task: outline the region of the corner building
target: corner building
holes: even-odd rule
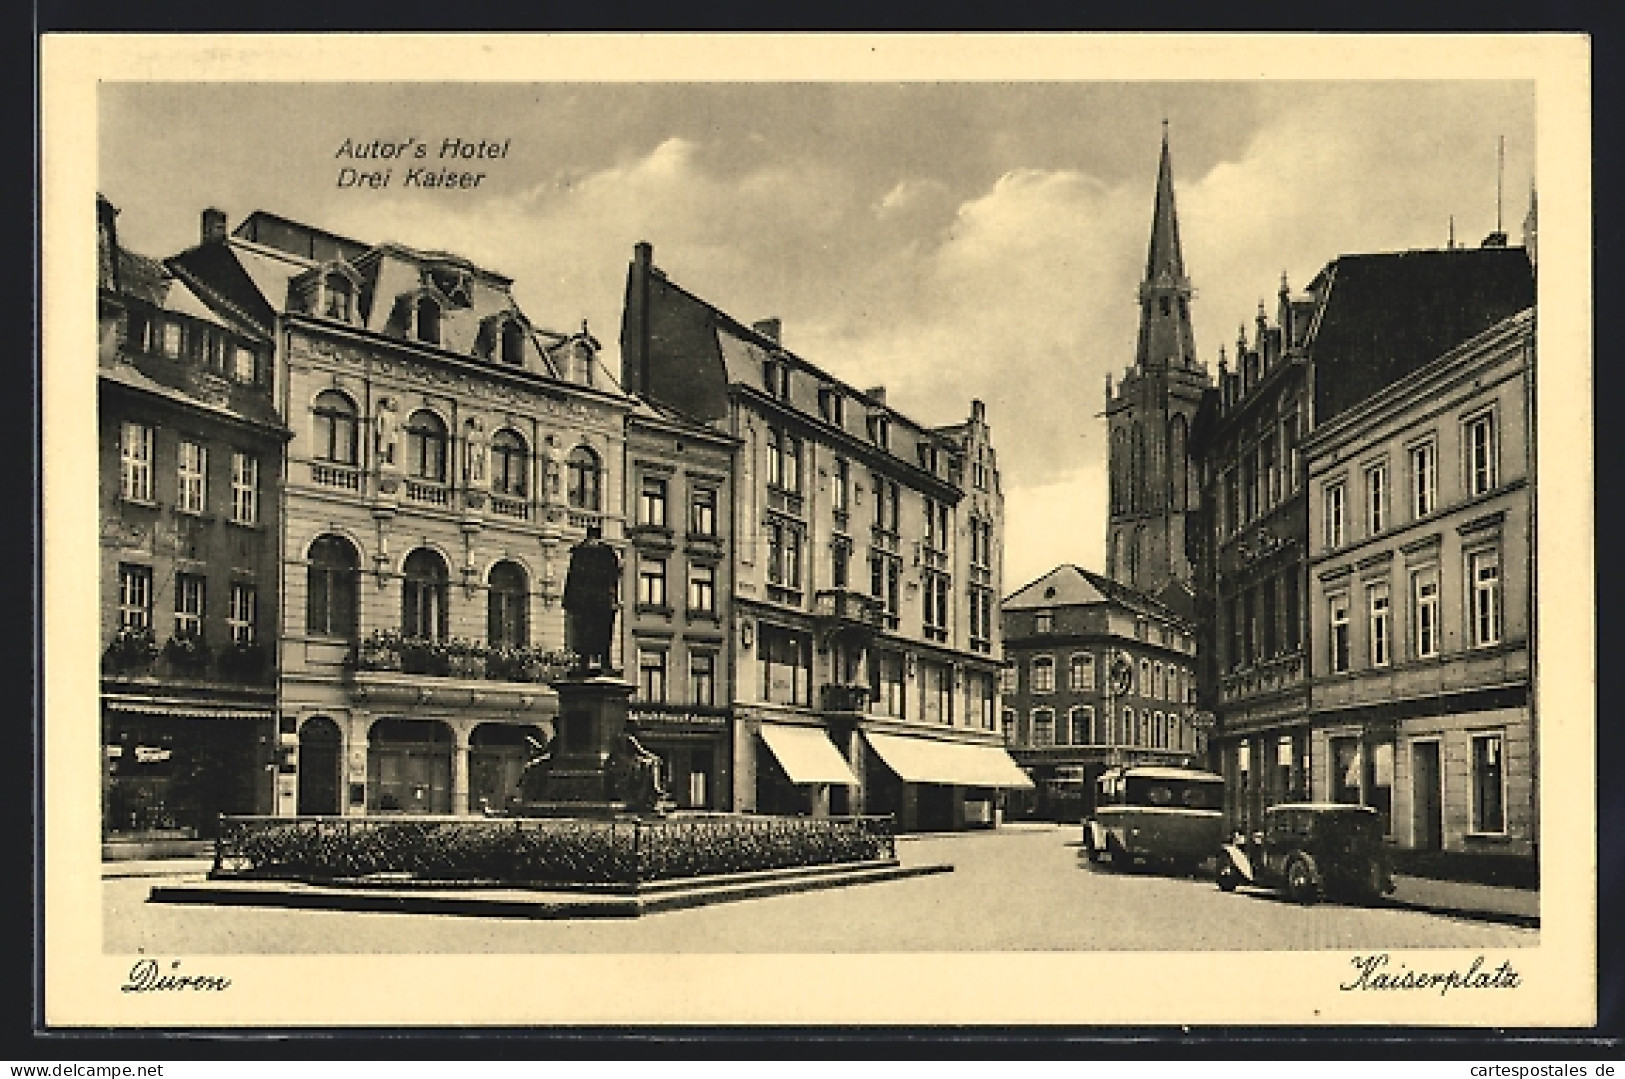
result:
[[[1196,644],[1194,625],[1161,603],[1098,574],[1063,564],[1006,598],[1003,605],[1005,666],[1001,691],[1002,724],[1007,748],[1034,780],[1038,789],[1028,805],[1036,816],[1075,823],[1093,809],[1097,780],[1108,767],[1123,765],[1199,766],[1206,751],[1206,734],[1194,723]]]
[[[964,423],[938,428],[919,425],[888,405],[884,388],[855,389],[784,347],[776,319],[747,326],[677,285],[654,265],[651,246],[639,244],[630,267],[622,332],[623,384],[629,392],[714,429],[738,445],[730,487],[733,686],[733,805],[743,811],[807,814],[890,813],[904,830],[992,825],[998,789],[1029,785],[1000,744],[995,715],[1000,648],[998,605],[1003,516],[997,463],[983,407],[975,401]]]
[[[279,738],[295,765],[276,790],[276,811],[302,814],[475,813],[508,805],[533,742],[550,736],[557,698],[544,681],[567,647],[560,598],[570,549],[593,523],[622,551],[626,400],[596,368],[597,345],[586,331],[559,334],[536,327],[513,300],[508,278],[453,254],[360,242],[260,210],[227,235],[222,212],[204,212],[202,242],[173,260],[176,271],[278,341],[278,408],[292,431],[282,509],[284,529]]]

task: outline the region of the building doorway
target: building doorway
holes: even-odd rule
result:
[[[1435,740],[1412,743],[1414,836],[1414,846],[1416,850],[1435,851],[1442,849],[1443,837],[1440,744]]]
[[[316,716],[307,720],[299,729],[297,812],[302,815],[337,815],[341,813],[340,798],[341,731],[333,720],[324,716]]]

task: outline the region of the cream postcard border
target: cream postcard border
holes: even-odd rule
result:
[[[725,35],[423,35],[49,36],[42,41],[44,636],[45,1019],[49,1026],[174,1027],[653,1024],[1380,1024],[1495,1026],[1591,1026],[1596,1010],[1594,551],[1591,371],[1590,44],[1580,35]],[[132,957],[102,955],[96,632],[96,505],[94,215],[98,81],[671,81],[1144,80],[1148,71],[1176,71],[1180,80],[1527,79],[1536,82],[1540,201],[1538,671],[1543,881],[1540,946],[1495,954],[1513,960],[1524,984],[1511,992],[1341,993],[1353,951],[1270,953],[984,953],[864,955],[209,956],[207,969],[233,979],[225,994],[120,994]],[[1472,961],[1473,953],[1442,950],[1393,953],[1412,968],[1439,969]],[[390,990],[412,984],[409,1000]]]

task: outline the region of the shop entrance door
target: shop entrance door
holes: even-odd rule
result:
[[[1442,849],[1442,804],[1440,750],[1438,741],[1421,741],[1412,744],[1414,827],[1414,845],[1417,850],[1435,851]]]
[[[299,730],[297,812],[302,815],[337,815],[341,812],[339,775],[340,769],[341,734],[336,724],[326,717],[317,716],[307,720]]]

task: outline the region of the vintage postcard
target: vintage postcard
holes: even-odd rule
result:
[[[53,1028],[801,1024],[1589,1026],[1596,1015],[1589,46],[1582,36],[1085,35],[55,36],[43,41],[45,610],[44,1019]]]

